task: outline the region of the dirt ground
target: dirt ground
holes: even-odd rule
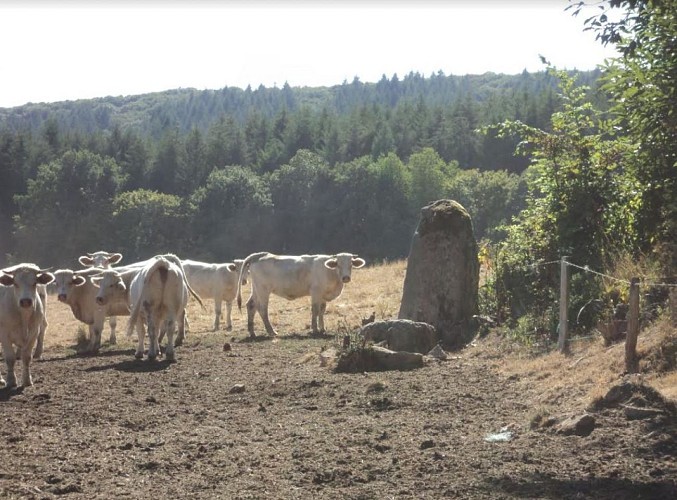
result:
[[[669,407],[645,394],[627,394],[661,411],[646,418],[629,419],[621,404],[602,405],[592,411],[596,428],[587,436],[563,435],[555,421],[586,412],[583,404],[561,399],[558,413],[547,418],[539,413],[539,398],[526,377],[499,369],[501,350],[485,338],[441,361],[432,361],[415,371],[341,374],[320,362],[320,351],[338,346],[336,337],[309,338],[307,328],[293,329],[278,316],[272,318],[281,330],[278,339],[247,340],[244,317],[234,312],[234,332],[210,333],[210,314],[196,315],[185,345],[177,348],[177,362],[134,360],[134,343],[124,335],[125,319],[121,319],[118,345],[106,345],[98,356],[80,356],[74,351],[78,326],[62,306],[49,296],[50,328],[44,359],[33,364],[34,387],[0,391],[0,440],[3,452],[0,462],[0,498],[34,499],[62,497],[77,499],[345,498],[350,499],[421,498],[543,498],[648,499],[677,498],[677,422]],[[341,331],[340,303],[329,311],[329,329]],[[503,431],[512,433],[509,441],[490,442],[486,437]],[[309,314],[307,302],[297,301],[288,305]]]

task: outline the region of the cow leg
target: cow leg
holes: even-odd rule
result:
[[[135,358],[142,359],[144,354],[144,348],[145,330],[143,324],[143,320],[139,319],[136,326],[138,343],[137,344],[137,349],[135,353]]]
[[[317,324],[320,308],[320,304],[312,301],[311,306],[311,324],[312,334],[317,334],[318,332]]]
[[[48,324],[47,320],[43,318],[39,332],[37,340],[35,349],[33,354],[33,358],[37,360],[41,358],[43,352],[44,342],[44,337]]]
[[[111,316],[109,319],[110,332],[110,338],[109,340],[110,344],[116,344],[116,329],[117,321],[115,316]]]
[[[172,319],[166,320],[166,325],[167,343],[165,351],[166,359],[169,361],[175,361],[174,342],[174,331],[176,326],[175,324],[176,322]]]
[[[155,360],[160,352],[158,347],[159,343],[158,338],[159,334],[153,319],[149,317],[148,322],[148,333],[149,339],[148,360]]]
[[[11,343],[9,342],[2,342],[3,352],[7,368],[7,380],[2,382],[5,382],[5,387],[10,388],[16,387],[15,363],[16,359],[16,354]]]
[[[221,306],[221,299],[216,297],[214,298],[215,316],[213,328],[213,331],[218,331],[220,326]]]
[[[319,309],[318,320],[318,324],[320,333],[324,333],[325,332],[324,321],[324,315],[326,311],[327,302],[322,302],[320,305]]]
[[[174,343],[175,347],[181,346],[184,343],[186,331],[189,327],[188,318],[187,319],[185,308],[184,308],[178,320],[178,332],[177,337]]]
[[[93,353],[97,353],[100,349],[101,343],[101,339],[102,323],[100,326],[97,321],[95,324],[89,326],[90,338],[90,342],[88,352]]]
[[[268,301],[269,297],[261,297],[257,302],[257,308],[260,315],[264,324],[266,331],[269,336],[276,336],[277,334],[272,325],[269,319],[268,312]]]
[[[33,342],[28,344],[24,348],[20,350],[23,368],[22,377],[22,383],[23,387],[28,387],[33,385],[33,383],[30,371],[30,366],[32,359]]]
[[[226,330],[231,332],[232,328],[232,322],[231,318],[232,306],[232,301],[226,301]]]
[[[254,338],[256,336],[254,332],[254,317],[256,309],[257,309],[256,302],[254,295],[252,294],[248,300],[246,304],[247,312],[247,324],[248,330],[250,337]]]

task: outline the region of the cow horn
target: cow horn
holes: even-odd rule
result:
[[[55,266],[50,266],[50,267],[42,269],[39,270],[38,273],[43,273],[51,271],[54,267]]]

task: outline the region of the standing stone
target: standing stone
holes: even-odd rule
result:
[[[478,247],[473,232],[470,216],[460,204],[451,200],[439,200],[421,209],[421,218],[413,238],[407,265],[399,318],[428,323],[434,326],[443,343],[450,348],[461,347],[472,339],[475,332],[472,317],[477,314],[479,275]]]

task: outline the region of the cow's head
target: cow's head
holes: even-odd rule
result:
[[[100,288],[95,299],[98,305],[103,306],[112,300],[125,295],[127,288],[120,274],[113,270],[107,270],[99,275],[92,278],[92,282],[95,287]]]
[[[88,267],[104,268],[105,269],[109,268],[121,261],[123,256],[119,253],[112,253],[104,251],[99,251],[92,253],[87,253],[86,255],[80,256],[78,260],[83,266]]]
[[[327,268],[336,270],[342,282],[347,283],[351,281],[351,274],[352,268],[360,268],[365,265],[365,261],[353,254],[347,253],[342,253],[332,256],[330,259],[326,260],[324,264]]]
[[[61,269],[54,272],[56,293],[58,301],[66,303],[70,294],[72,293],[73,287],[85,285],[86,281],[86,278],[76,272],[69,269]]]
[[[37,286],[50,284],[55,278],[53,274],[37,267],[36,265],[23,263],[0,271],[0,284],[7,286],[13,286],[18,305],[22,310],[35,309],[38,298]]]

